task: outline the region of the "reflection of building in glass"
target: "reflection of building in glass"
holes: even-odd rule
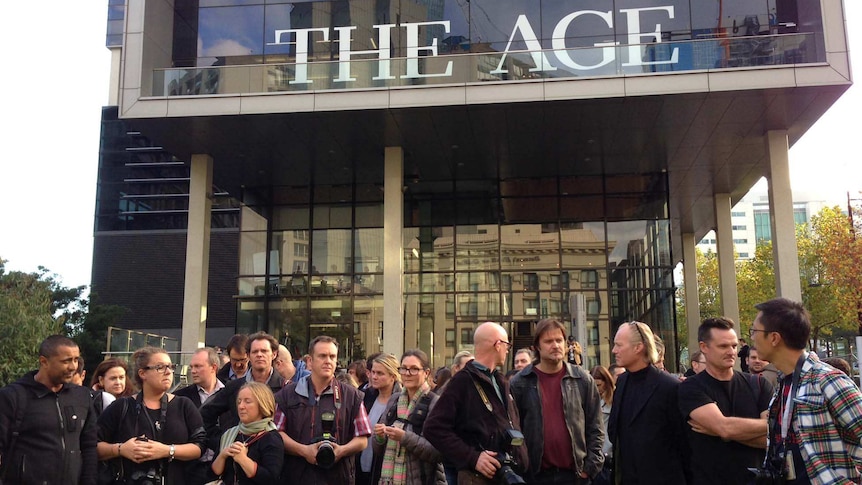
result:
[[[106,302],[127,306],[121,327],[178,338],[184,351],[202,342],[223,345],[230,333],[269,330],[298,355],[317,334],[336,336],[346,359],[416,346],[430,352],[436,366],[472,343],[472,329],[485,319],[504,323],[517,347],[528,345],[534,322],[543,317],[562,317],[585,347],[589,363],[609,364],[612,335],[620,322],[644,320],[675,349],[672,270],[687,246],[715,227],[717,193],[737,201],[780,155],[781,138],[791,145],[847,87],[846,58],[840,2],[712,0],[706,2],[641,0],[605,14],[561,0],[530,2],[415,0],[306,1],[302,2],[176,0],[168,10],[161,3],[129,0],[122,10],[111,0],[109,40],[118,68],[103,127],[92,291]],[[125,24],[143,27],[117,36],[116,28],[125,17]],[[668,355],[667,367],[674,369],[676,355]]]

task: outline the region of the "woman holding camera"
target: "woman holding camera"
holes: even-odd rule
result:
[[[382,417],[374,427],[375,438],[373,442],[375,455],[382,454],[383,458],[382,465],[379,470],[375,470],[375,477],[379,476],[379,481],[373,482],[383,485],[445,485],[446,481],[441,460],[441,455],[422,435],[424,419],[436,404],[438,396],[432,392],[427,381],[430,373],[428,358],[423,351],[416,349],[404,352],[399,369],[404,391],[393,394]]]
[[[221,438],[219,453],[211,465],[215,474],[221,476],[223,483],[235,485],[276,483],[279,479],[284,459],[284,446],[282,438],[278,433],[272,419],[276,406],[273,394],[267,385],[255,381],[243,385],[237,396],[237,412],[240,419],[240,424],[225,431]]]
[[[120,459],[114,468],[114,483],[143,485],[150,484],[178,485],[184,483],[184,463],[199,458],[205,446],[205,433],[201,417],[196,407],[188,398],[175,396],[167,392],[173,384],[173,376],[176,366],[163,348],[146,347],[134,352],[132,359],[134,370],[133,376],[141,390],[137,395],[120,398],[103,411],[98,420],[98,456],[100,460]]]

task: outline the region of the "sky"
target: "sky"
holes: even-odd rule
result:
[[[19,1],[0,1],[0,58],[5,63],[0,85],[5,123],[0,133],[3,148],[0,165],[0,258],[7,260],[6,269],[32,272],[42,265],[57,274],[65,286],[90,285],[101,106],[107,104],[110,56],[105,44],[107,0],[44,0],[35,4]],[[846,191],[862,191],[862,160],[858,151],[859,115],[862,110],[862,88],[853,85],[790,151],[791,184],[794,192],[812,193],[832,203],[846,205]],[[851,66],[862,66],[862,0],[845,0],[850,40]],[[766,192],[766,183],[762,180],[753,189]],[[862,83],[857,67],[856,82]]]

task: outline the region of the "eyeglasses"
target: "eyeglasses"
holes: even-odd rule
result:
[[[754,336],[756,332],[762,332],[765,334],[770,333],[772,333],[764,329],[759,329],[751,328],[749,331],[749,337],[754,340]]]
[[[154,366],[147,366],[142,369],[149,370],[156,370],[157,373],[163,373],[167,374],[169,369],[173,373],[176,369],[178,364],[158,364]]]
[[[417,375],[421,372],[425,370],[427,370],[423,368],[413,367],[398,367],[397,371],[401,374],[405,374],[413,376]]]
[[[706,362],[704,359],[703,361],[699,360],[697,361],[693,361],[692,363],[700,364],[702,365],[706,363]]]
[[[640,337],[642,342],[646,341],[644,334],[640,328],[638,322],[634,321],[628,323],[635,328]]]
[[[230,361],[235,364],[240,364],[248,362],[249,358],[247,357],[243,358],[239,358],[241,359],[234,358],[230,358]]]
[[[513,347],[513,344],[507,341],[500,339],[495,342],[496,343],[501,343],[505,345],[508,351],[509,350]]]

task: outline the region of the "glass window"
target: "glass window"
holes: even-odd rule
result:
[[[262,59],[258,58],[256,63],[254,56],[263,56],[263,37],[261,33],[264,22],[264,8],[261,4],[257,6],[246,6],[203,8],[199,10],[198,66],[214,66],[219,58],[230,57],[244,57],[248,59],[244,64],[260,63]]]
[[[351,253],[352,243],[352,231],[348,230],[342,230],[332,229],[330,230],[316,230],[312,232],[312,263],[311,272],[313,275],[323,273],[347,273],[351,268],[350,262],[352,257]]]

